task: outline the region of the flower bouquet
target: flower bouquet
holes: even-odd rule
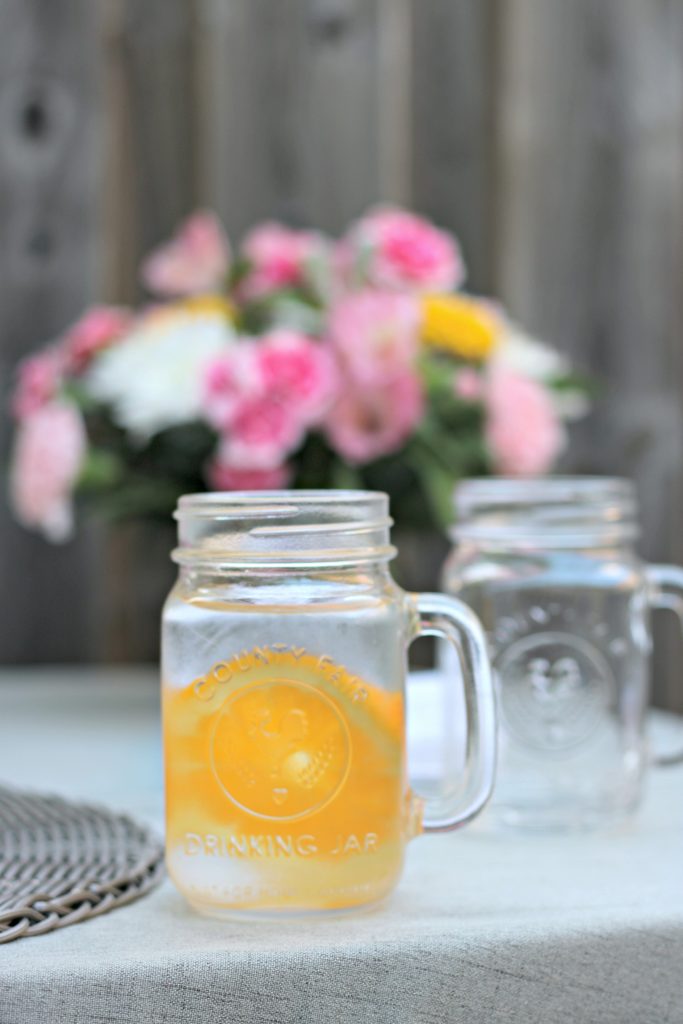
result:
[[[92,308],[58,339],[20,364],[12,401],[16,427],[10,473],[10,497],[17,519],[54,540],[65,539],[73,529],[73,495],[78,494],[112,518],[168,516],[180,494],[199,490],[358,487],[388,491],[395,518],[404,525],[428,528],[448,522],[453,484],[461,477],[495,473],[533,475],[548,472],[566,442],[565,420],[584,410],[586,389],[559,354],[527,337],[496,302],[464,293],[465,265],[456,239],[413,213],[385,206],[368,211],[340,240],[267,222],[252,229],[234,253],[218,219],[208,211],[195,213],[172,240],[146,258],[141,278],[153,299],[138,311],[102,306]]]

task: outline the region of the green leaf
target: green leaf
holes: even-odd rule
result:
[[[603,389],[601,383],[591,378],[587,375],[576,372],[571,372],[550,378],[546,383],[550,387],[558,391],[579,391],[591,397],[597,397],[602,393]]]
[[[131,477],[109,493],[93,496],[92,503],[103,517],[112,520],[135,518],[170,518],[178,499],[185,490],[184,486],[175,481]]]
[[[88,393],[87,386],[82,380],[70,379],[62,383],[61,392],[66,400],[71,402],[75,405],[84,413],[88,413],[98,408],[98,402]]]
[[[284,293],[274,298],[271,313],[271,321],[281,327],[299,331],[314,336],[322,333],[324,326],[324,317],[320,310],[305,302],[295,295]]]
[[[245,256],[238,256],[232,264],[229,276],[229,287],[232,289],[239,285],[250,272],[252,268],[252,264]]]
[[[452,473],[445,469],[436,462],[428,459],[422,459],[415,466],[432,509],[434,518],[442,529],[446,530],[453,520],[453,510],[452,497],[456,479]]]
[[[105,489],[113,486],[125,476],[125,467],[119,456],[112,452],[104,449],[90,447],[88,452],[79,477],[77,486],[80,491],[93,491]]]
[[[329,252],[325,249],[315,252],[313,256],[306,260],[304,268],[306,291],[310,293],[309,297],[322,314],[328,309],[334,299],[335,277],[332,258]]]
[[[363,484],[362,476],[357,468],[340,461],[335,461],[332,466],[332,487],[336,489],[346,490],[363,489]]]

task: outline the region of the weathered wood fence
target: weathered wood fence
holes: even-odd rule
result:
[[[516,317],[602,377],[604,393],[593,416],[576,431],[568,469],[633,475],[640,485],[645,532],[642,549],[649,558],[683,561],[683,8],[680,0],[253,0],[0,0],[0,366],[4,387],[16,358],[62,328],[91,299],[134,300],[139,256],[197,204],[216,207],[235,236],[266,215],[335,231],[370,202],[382,199],[409,203],[457,231],[468,254],[472,289],[498,293]],[[65,549],[53,549],[17,530],[4,509],[0,514],[0,661],[78,659],[140,653],[123,649],[109,620],[120,556],[104,552],[100,529],[90,525]],[[683,709],[680,645],[669,630],[657,682],[660,701]],[[0,440],[6,452],[7,424]]]

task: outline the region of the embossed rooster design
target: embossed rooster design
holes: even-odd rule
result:
[[[566,656],[553,661],[547,658],[538,657],[530,660],[526,668],[526,675],[533,698],[541,704],[563,704],[574,698],[584,685],[584,681],[581,670],[577,662],[573,657]]]
[[[541,640],[531,638],[511,647],[497,664],[500,686],[501,710],[511,739],[519,741],[527,748],[558,752],[567,751],[590,736],[600,721],[600,714],[606,703],[610,689],[610,671],[599,653],[577,638],[549,635]]]
[[[283,764],[288,755],[300,748],[302,741],[307,737],[309,730],[308,717],[304,711],[296,708],[289,709],[277,722],[274,711],[266,706],[249,710],[247,717],[247,735],[254,741],[260,762],[255,766],[246,762],[239,762],[233,767],[237,774],[250,786],[257,786],[262,770],[275,782],[280,778]],[[273,799],[275,803],[282,803],[286,799],[287,793],[286,787],[273,786]]]
[[[335,754],[334,729],[329,727],[313,734],[307,713],[300,708],[290,708],[278,715],[272,708],[262,707],[250,716],[249,734],[257,744],[263,768],[270,782],[272,799],[277,806],[287,802],[291,787],[310,791],[316,787],[325,775]]]

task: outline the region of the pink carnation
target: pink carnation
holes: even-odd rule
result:
[[[237,414],[239,408],[246,398],[257,396],[263,394],[263,380],[256,358],[256,344],[243,342],[212,360],[206,367],[203,383],[204,410],[207,421],[220,432],[226,431],[231,425]]]
[[[315,423],[327,412],[338,386],[338,371],[335,361],[325,345],[292,330],[276,330],[264,336],[256,351],[256,359],[266,393],[293,407],[301,423],[307,427]]]
[[[85,428],[81,417],[73,406],[53,401],[24,419],[17,429],[10,476],[10,495],[15,516],[25,527],[40,529],[49,540],[58,541],[67,539],[73,528],[72,490],[80,471],[87,446]]]
[[[277,401],[269,395],[243,399],[238,405],[232,420],[229,433],[224,439],[221,451],[221,460],[235,469],[273,469],[281,465],[288,454],[298,447],[303,438],[303,428],[294,406]]]
[[[405,371],[390,380],[380,383],[373,387],[360,387],[351,382],[334,407],[327,421],[327,434],[332,447],[351,464],[363,464],[400,449],[419,421],[423,412],[423,396],[419,378],[412,371]]]
[[[449,291],[463,284],[465,269],[458,243],[453,236],[437,228],[427,220],[402,209],[390,207],[380,207],[366,215],[352,228],[350,237],[353,245],[368,251],[368,274],[370,282],[379,287],[402,290],[433,291]]]
[[[142,265],[142,278],[147,287],[154,293],[165,296],[180,297],[215,291],[221,287],[230,267],[231,257],[230,245],[220,222],[214,214],[208,211],[198,211],[185,221],[171,241],[159,247],[149,255]]]
[[[296,423],[296,443],[300,440],[301,430],[320,421],[332,404],[338,385],[338,368],[326,346],[294,331],[280,330],[269,333],[258,340],[241,343],[212,361],[207,367],[204,379],[204,407],[207,421],[221,433],[245,431],[245,422],[251,423],[252,409],[266,410],[270,403],[275,411],[266,415],[268,420],[276,418]]]
[[[279,490],[287,487],[291,478],[291,472],[287,466],[283,465],[268,469],[245,469],[235,468],[217,459],[210,463],[207,469],[208,482],[213,489],[223,491]]]
[[[243,252],[251,267],[250,271],[240,287],[241,294],[247,301],[262,298],[279,289],[301,284],[304,277],[307,263],[324,245],[322,237],[314,232],[294,230],[275,222],[266,222],[249,232],[243,241]]]
[[[565,433],[547,392],[538,382],[498,367],[492,371],[487,384],[485,395],[488,417],[486,429],[486,439],[497,472],[514,476],[539,475],[549,470],[565,444]]]
[[[397,374],[403,375],[413,365],[417,351],[420,319],[420,308],[414,297],[398,293],[367,290],[346,296],[332,310],[329,327],[330,339],[353,379],[369,383],[379,382]]]
[[[131,315],[125,310],[117,307],[95,306],[88,311],[69,329],[64,340],[65,357],[68,371],[77,374],[84,370],[94,355],[120,338],[131,324]]]
[[[11,404],[13,414],[19,421],[34,414],[54,398],[60,386],[65,366],[63,351],[54,346],[22,361],[18,368],[18,378]]]

